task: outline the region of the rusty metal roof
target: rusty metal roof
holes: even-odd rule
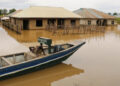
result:
[[[101,18],[107,19],[111,18],[112,19],[116,18],[113,16],[111,16],[103,12],[99,11],[95,9],[87,8],[81,8],[79,9],[74,11],[74,13],[78,14],[79,15],[83,18],[99,18],[103,19]]]

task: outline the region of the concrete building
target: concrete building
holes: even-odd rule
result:
[[[97,10],[88,8],[81,8],[79,9],[74,11],[74,13],[75,13],[81,16],[80,23],[80,25],[90,25],[103,26],[116,25],[117,24],[115,20],[115,17],[113,16],[111,16],[107,14]]]
[[[49,25],[53,25],[59,27],[57,28],[62,28],[62,26],[78,26],[80,25],[79,20],[80,22],[80,16],[72,12],[60,7],[54,7],[38,6],[34,6],[30,7],[19,12],[12,15],[10,15],[10,24],[14,26],[15,27],[20,27],[19,29],[27,30],[30,29],[44,29]]]

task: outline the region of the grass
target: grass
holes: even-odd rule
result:
[[[120,24],[120,18],[116,18],[117,23]]]

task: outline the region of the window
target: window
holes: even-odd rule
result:
[[[114,21],[111,21],[111,24],[114,25]]]
[[[91,25],[91,22],[92,21],[88,20],[88,25]]]
[[[42,20],[36,20],[36,26],[41,27],[43,26],[43,24]]]
[[[74,26],[76,25],[76,21],[75,20],[71,20],[71,25]]]

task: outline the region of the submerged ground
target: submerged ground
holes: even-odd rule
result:
[[[89,32],[89,31],[84,34],[74,34],[64,35],[60,34],[52,35],[50,32],[41,30],[37,31],[33,30],[34,31],[25,31],[21,32],[23,33],[22,35],[18,35],[11,31],[7,29],[6,30],[9,34],[20,42],[27,42],[29,45],[29,42],[37,42],[37,38],[41,36],[48,37],[53,39],[54,43],[59,43],[68,42],[74,40],[79,40],[86,41],[86,44],[77,51],[76,53],[63,63],[47,69],[42,70],[29,74],[11,79],[3,81],[0,81],[0,86],[120,86],[120,66],[119,68],[120,62],[120,52],[119,54],[120,48],[120,26],[116,26],[118,27],[105,27],[107,28],[103,31],[97,32]]]

